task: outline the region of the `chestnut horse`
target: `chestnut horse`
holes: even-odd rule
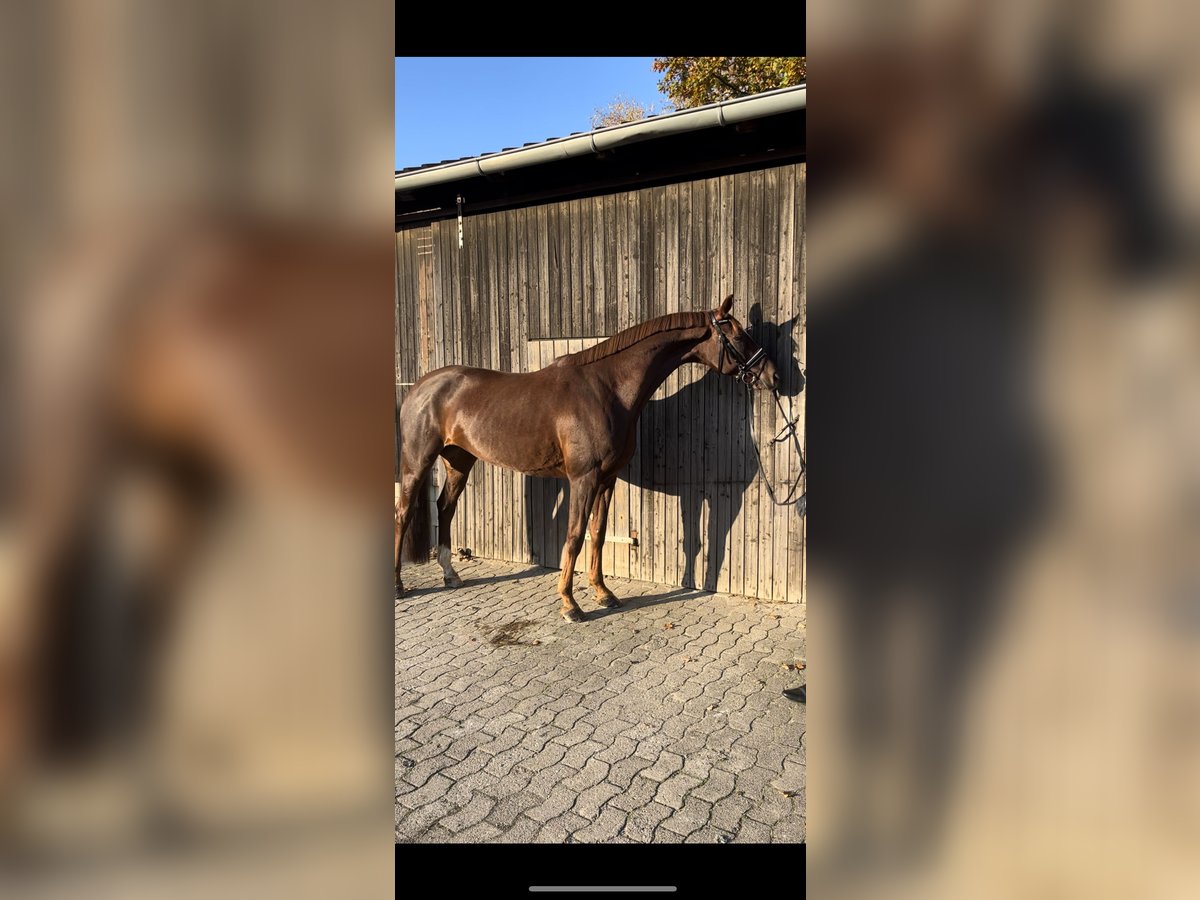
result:
[[[463,583],[450,564],[450,527],[458,500],[477,458],[534,476],[569,479],[570,487],[569,517],[558,588],[566,621],[581,622],[586,617],[573,598],[573,572],[589,518],[592,541],[589,578],[601,607],[620,605],[603,581],[602,556],[609,503],[617,475],[630,460],[635,449],[637,420],[650,397],[670,374],[685,363],[698,363],[757,388],[777,387],[776,367],[731,314],[732,294],[714,310],[673,313],[643,322],[585,351],[559,357],[550,366],[531,373],[504,373],[462,366],[447,366],[426,374],[414,384],[399,413],[402,440],[400,486],[395,523],[396,596],[402,597],[401,562],[425,562],[431,549],[426,481],[438,455],[443,459],[447,478],[438,500],[438,557],[447,587]]]

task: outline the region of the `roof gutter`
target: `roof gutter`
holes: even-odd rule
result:
[[[434,185],[593,154],[647,140],[709,128],[732,125],[768,116],[804,109],[806,105],[806,85],[799,85],[650,118],[538,144],[395,175],[395,191],[409,191]]]

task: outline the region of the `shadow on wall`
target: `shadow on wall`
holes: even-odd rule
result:
[[[1072,425],[1046,417],[1047,397],[1067,396],[1041,376],[1046,309],[1065,299],[1077,310],[1110,303],[1109,286],[1083,304],[1059,287],[1087,271],[1089,291],[1105,279],[1134,279],[1170,257],[1169,226],[1153,183],[1142,104],[1128,104],[1102,81],[1053,69],[1036,94],[1011,107],[1012,120],[986,123],[995,137],[986,154],[973,154],[978,142],[923,128],[919,115],[894,117],[904,135],[878,134],[871,90],[847,91],[830,109],[849,110],[844,140],[823,123],[837,160],[841,146],[877,149],[878,159],[860,160],[847,208],[884,172],[912,198],[905,241],[826,280],[813,324],[822,350],[822,398],[808,413],[824,464],[819,479],[828,502],[810,528],[810,558],[836,590],[837,602],[813,604],[834,641],[822,641],[829,682],[839,683],[846,696],[832,706],[846,737],[828,750],[847,769],[835,805],[844,818],[822,850],[826,863],[851,877],[879,860],[918,859],[934,848],[962,765],[978,666],[993,650],[1028,549],[1037,548],[1062,499],[1055,445]],[[913,138],[947,144],[929,157],[948,160],[927,184],[890,165],[889,146],[912,146]],[[906,102],[941,104],[944,76],[918,90],[905,89]],[[987,104],[969,103],[974,114],[926,118],[978,130]],[[826,213],[814,193],[809,206],[810,223]],[[869,72],[861,59],[846,58],[844,72]],[[893,65],[877,76],[879,84],[892,82]],[[1055,68],[1067,57],[1056,53],[1048,58]],[[872,123],[869,136],[854,123]],[[836,183],[823,196],[838,198]]]
[[[632,461],[621,472],[618,480],[630,486],[678,498],[684,565],[680,586],[716,591],[718,574],[724,564],[729,532],[742,507],[745,493],[754,482],[759,469],[751,445],[746,393],[733,380],[711,370],[671,395],[650,400],[638,421],[638,444]],[[567,480],[524,477],[527,540],[532,562],[552,568],[560,564],[571,492]],[[746,320],[752,335],[776,363],[782,383],[780,394],[786,399],[800,395],[805,381],[798,360],[799,319],[795,317],[781,324],[761,321],[761,307],[755,303]],[[723,409],[734,425],[728,438],[734,447],[743,447],[746,456],[725,480],[718,480],[713,454],[719,452],[718,441],[702,417],[707,409]],[[654,443],[656,428],[673,428],[684,422],[693,424],[680,432],[675,458],[661,460],[663,465],[645,466],[645,449]],[[590,540],[581,554],[576,569],[585,570],[590,551]],[[728,507],[717,502],[722,490],[728,490]],[[769,441],[771,435],[763,428],[759,441]],[[639,524],[635,513],[629,527],[635,530]],[[610,535],[613,531],[613,518],[610,514]]]

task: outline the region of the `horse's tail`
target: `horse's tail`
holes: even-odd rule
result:
[[[409,499],[410,518],[402,543],[401,558],[404,563],[423,563],[428,561],[432,547],[432,532],[430,524],[430,495],[429,488],[430,468],[416,484],[413,489],[413,494]]]

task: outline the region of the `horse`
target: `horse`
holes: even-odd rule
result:
[[[677,498],[684,566],[680,582],[683,587],[715,591],[724,559],[730,530],[721,523],[735,520],[760,468],[753,455],[748,455],[743,469],[737,469],[727,485],[730,504],[727,521],[714,513],[718,488],[705,464],[705,435],[698,432],[680,438],[677,459],[670,459],[664,467],[626,465],[617,479],[628,485]],[[691,420],[694,410],[706,409],[714,399],[732,404],[733,439],[748,447],[755,438],[746,406],[748,399],[735,389],[727,395],[719,389],[724,377],[710,370],[673,393],[650,400],[642,412],[639,440],[644,448],[653,440],[653,429]],[[756,303],[749,312],[748,329],[761,346],[770,347],[780,382],[777,393],[784,398],[796,397],[804,390],[804,377],[798,361],[795,331],[799,316],[777,323],[763,320],[761,307]],[[527,488],[525,495],[528,544],[540,558],[551,558],[547,549],[555,540],[554,535],[565,533],[565,520],[569,506],[565,482],[557,479],[554,490],[544,496]],[[544,534],[539,520],[549,513],[556,527]],[[705,521],[703,513],[706,504],[712,512]],[[708,536],[701,541],[706,520]]]
[[[731,312],[734,296],[729,294],[714,310],[669,313],[634,326],[589,349],[559,357],[543,369],[527,373],[505,373],[463,366],[447,366],[428,373],[414,383],[400,410],[401,451],[399,496],[395,509],[395,578],[397,600],[404,595],[400,564],[427,561],[432,547],[427,480],[439,455],[445,467],[446,480],[438,500],[438,559],[448,588],[463,584],[450,562],[450,527],[461,492],[477,459],[537,477],[566,478],[570,485],[570,505],[558,587],[563,619],[573,623],[587,618],[573,597],[573,571],[589,521],[592,547],[588,576],[599,606],[614,609],[620,602],[604,583],[602,557],[609,504],[616,479],[635,450],[638,418],[651,396],[671,373],[686,363],[698,363],[756,389],[776,389],[780,381],[775,366]]]

